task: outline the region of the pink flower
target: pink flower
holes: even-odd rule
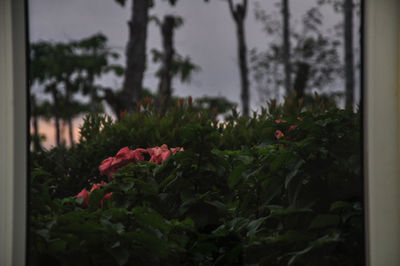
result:
[[[145,161],[144,155],[143,154],[148,152],[146,151],[148,150],[139,148],[133,151],[131,151],[131,155],[130,153],[131,159],[134,161],[132,162],[141,161]]]
[[[111,193],[108,193],[104,196],[100,202],[100,206],[102,209],[103,205],[104,200],[107,200],[112,196],[113,192],[109,192]]]
[[[125,110],[123,111],[121,111],[120,114],[121,120],[123,120],[125,118],[127,111]]]
[[[86,208],[87,206],[88,208],[88,204],[90,192],[85,189],[81,189],[83,190],[77,195],[76,195],[75,199],[76,198],[82,197],[83,198],[82,207]]]
[[[151,157],[150,162],[154,162],[160,164],[168,158],[172,154],[174,154],[178,151],[183,151],[183,148],[179,147],[168,149],[168,145],[164,144],[160,147],[157,146],[152,148],[144,149],[139,148],[134,150],[130,150],[129,147],[125,147],[119,150],[115,157],[110,157],[104,160],[99,167],[100,175],[107,175],[109,180],[112,180],[112,176],[116,173],[117,169],[122,167],[131,162],[135,163],[138,161],[145,161],[144,153],[148,153]]]
[[[101,187],[101,185],[106,185],[107,183],[103,181],[100,182],[102,183],[93,184],[92,189],[91,187],[90,193],[97,189],[100,189]]]
[[[128,163],[129,163],[130,160],[132,160],[131,156],[131,150],[127,147],[123,147],[125,148],[120,149],[120,151],[118,152],[114,158],[114,159],[111,164],[111,167],[116,169],[120,168]]]
[[[278,124],[282,122],[282,123],[286,123],[288,121],[284,120],[277,119],[276,121],[275,119],[275,123]]]
[[[90,191],[88,191],[85,189],[84,189],[75,197],[77,198],[82,197],[83,199],[82,206],[83,208],[87,208],[88,206],[88,202],[91,194],[94,190],[102,188],[101,187],[101,185],[106,185],[107,183],[103,181],[100,182],[102,183],[93,184],[93,185]],[[103,205],[103,201],[106,200],[107,200],[112,196],[113,192],[109,192],[111,193],[107,193],[102,199],[100,203],[100,206],[102,209]]]
[[[147,151],[151,157],[150,160],[150,162],[154,162],[158,164],[160,164],[164,161],[172,154],[174,154],[179,151],[183,151],[184,149],[180,147],[177,147],[169,149],[167,145],[165,144],[164,143],[161,147],[155,146],[157,147],[149,148],[148,147]]]
[[[299,126],[297,125],[291,125],[288,130],[288,132],[292,131]]]
[[[301,117],[297,117],[297,120],[302,121],[304,119]]]
[[[165,151],[164,150],[161,154],[161,158],[163,162],[164,161],[171,155],[171,151],[169,150]]]
[[[182,147],[177,147],[175,148],[170,148],[171,152],[173,155],[177,152],[180,151],[184,151],[184,148]]]
[[[278,139],[278,140],[283,137],[284,137],[284,135],[280,130],[276,130],[275,135],[276,139]]]
[[[218,110],[215,106],[213,109],[213,115],[216,116],[217,116],[218,112]]]
[[[171,154],[171,152],[166,144],[164,144],[160,147],[156,146],[157,147],[147,149],[147,150],[151,157],[150,160],[150,162],[154,162],[158,164],[160,164],[168,158]]]
[[[110,157],[104,160],[99,167],[100,174],[103,175],[107,175],[110,181],[112,179],[112,175],[114,175],[118,169],[126,165],[131,162],[135,163],[138,161],[144,161],[145,159],[143,154],[148,152],[147,150],[143,149],[130,150],[128,147],[121,148],[118,152],[115,157]]]
[[[112,157],[110,157],[102,161],[101,165],[99,166],[99,170],[101,175],[105,175],[109,176],[114,173],[111,172],[113,172],[111,167],[112,161],[115,159]]]

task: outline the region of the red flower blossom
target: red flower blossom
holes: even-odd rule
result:
[[[154,162],[158,164],[160,164],[168,158],[171,154],[171,152],[166,144],[164,144],[160,147],[156,147],[147,149],[151,157],[150,162]]]
[[[111,164],[111,168],[117,169],[122,167],[129,163],[129,162],[133,160],[133,158],[131,158],[131,150],[127,147],[125,147],[121,149],[120,150],[116,155],[114,158],[114,159]]]
[[[288,130],[288,132],[292,131],[299,126],[297,125],[291,125]]]
[[[216,116],[217,116],[218,112],[217,108],[215,106],[213,109],[213,115]]]
[[[102,185],[108,184],[106,182],[102,181],[100,182],[102,183],[93,184],[92,189],[91,187],[90,193],[97,189],[100,189],[101,188],[101,184]]]
[[[184,99],[182,98],[179,99],[179,104],[182,109],[184,103]]]
[[[101,199],[100,204],[101,209],[103,206],[104,199],[105,200],[107,200],[112,196],[113,192],[109,192],[111,193],[108,193]]]
[[[301,117],[297,117],[297,120],[302,121],[304,119]]]
[[[169,149],[167,145],[164,144],[160,147],[156,147],[145,149],[139,148],[135,150],[131,150],[127,147],[122,148],[116,155],[115,157],[110,157],[104,160],[99,167],[100,174],[108,176],[109,180],[111,180],[113,175],[116,173],[117,169],[121,168],[129,163],[135,163],[138,161],[145,161],[144,153],[148,153],[151,157],[150,162],[154,162],[160,164],[168,158],[172,154],[174,154],[178,151],[183,151],[183,148],[178,147]]]
[[[132,151],[128,147],[124,147],[117,153],[115,157],[110,157],[104,160],[99,167],[100,173],[102,175],[107,175],[110,181],[112,179],[112,175],[114,175],[118,169],[126,165],[131,162],[135,164],[138,160],[141,161],[145,161],[143,153],[144,153],[148,152],[144,149],[137,149]]]
[[[189,96],[188,99],[188,104],[190,108],[192,105],[193,100],[191,96]]]
[[[184,151],[184,148],[182,147],[175,147],[177,148],[172,148],[170,149],[172,154],[174,155],[176,152],[180,151]]]
[[[179,147],[168,149],[168,145],[164,144],[160,147],[148,148],[147,150],[151,157],[150,162],[154,162],[158,164],[160,164],[168,158],[171,154],[175,154],[178,151],[183,151],[184,149],[180,147]]]
[[[75,199],[76,198],[82,197],[83,198],[82,207],[87,208],[88,206],[88,204],[90,192],[85,189],[81,189],[83,190],[77,195],[76,195]]]
[[[127,112],[126,110],[122,111],[120,113],[121,120],[123,120]]]
[[[83,199],[83,201],[81,205],[83,208],[87,208],[88,206],[89,199],[91,194],[94,190],[99,189],[101,188],[101,184],[102,185],[108,184],[106,182],[102,181],[100,182],[102,183],[93,184],[93,185],[90,191],[88,191],[85,189],[84,189],[75,197],[77,198],[82,197]],[[103,202],[104,200],[108,200],[112,195],[113,193],[111,192],[109,193],[108,193],[101,199],[100,204],[101,209],[103,206]]]
[[[288,121],[284,120],[277,119],[276,121],[275,119],[275,123],[278,124],[282,122],[282,123],[286,123]]]
[[[284,135],[282,132],[283,131],[278,130],[276,130],[275,135],[276,139],[280,140],[279,139],[285,136]]]
[[[114,174],[116,170],[111,167],[111,165],[114,159],[114,157],[110,157],[104,160],[103,161],[99,167],[100,174],[103,175],[110,176]]]
[[[130,152],[130,157],[133,162],[140,161],[145,161],[144,155],[142,154],[147,153],[147,150],[145,149],[141,149],[139,148],[135,150]]]

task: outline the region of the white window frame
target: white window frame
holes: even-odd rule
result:
[[[4,266],[19,265],[25,265],[26,228],[27,162],[27,121],[26,70],[25,5],[24,0],[0,0],[0,265]]]
[[[364,44],[365,52],[364,57],[365,61],[364,68],[364,101],[365,167],[366,238],[367,264],[375,266],[391,266],[400,265],[400,152],[400,103],[400,70],[399,66],[400,60],[400,0],[365,0]]]
[[[366,231],[367,265],[376,266],[389,266],[400,265],[400,95],[400,0],[365,0],[364,45],[365,57],[364,74],[364,107],[365,156]],[[0,0],[0,265],[24,265],[26,248],[26,214],[27,206],[26,195],[27,159],[26,86],[25,5],[23,0]]]

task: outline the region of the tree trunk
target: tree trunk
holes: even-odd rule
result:
[[[38,123],[38,117],[37,108],[36,97],[32,96],[31,99],[31,115],[33,126],[33,149],[36,151],[40,150],[40,141]]]
[[[241,82],[241,96],[243,112],[243,115],[248,116],[249,116],[249,102],[250,98],[249,91],[248,68],[247,63],[247,51],[245,37],[244,20],[241,20],[237,25],[238,49],[239,57],[240,76]]]
[[[93,73],[88,73],[88,78],[89,86],[90,104],[90,113],[92,114],[97,113],[97,106],[98,102],[96,89],[94,86],[94,77]]]
[[[302,62],[298,62],[297,65],[296,77],[294,83],[294,90],[296,93],[296,97],[299,99],[303,97],[304,97],[304,93],[306,88],[308,79],[309,77],[310,65],[306,63]]]
[[[171,85],[172,87],[172,64],[174,52],[174,48],[173,44],[174,40],[174,30],[175,18],[172,16],[166,16],[161,26],[162,39],[163,45],[163,55],[161,72],[161,76],[159,86],[159,96],[158,103],[161,114],[164,114],[169,106],[172,92]]]
[[[59,146],[61,142],[60,131],[60,119],[58,111],[56,110],[58,106],[59,101],[58,100],[58,94],[55,88],[52,92],[53,100],[54,115],[55,121],[55,129],[56,145]]]
[[[68,125],[68,134],[69,136],[70,146],[73,146],[74,144],[73,128],[73,125],[72,120],[70,117],[67,121]]]
[[[149,0],[133,0],[131,19],[128,24],[129,26],[129,38],[126,50],[126,68],[123,89],[121,95],[121,99],[125,109],[131,114],[135,109],[142,96],[142,83],[145,70],[146,56],[146,42],[147,36],[148,14],[150,2]]]
[[[344,31],[345,53],[345,67],[346,99],[346,107],[352,108],[354,101],[354,88],[355,84],[354,79],[354,65],[353,42],[353,0],[345,0],[344,5]]]
[[[33,130],[34,128],[33,145],[35,151],[41,150],[40,149],[40,139],[38,125],[38,117],[36,116],[34,116],[32,117],[33,121]]]
[[[118,121],[121,121],[121,112],[124,110],[121,103],[121,99],[120,95],[117,94],[112,91],[111,89],[107,88],[103,90],[105,94],[103,98],[110,107],[111,109],[114,113]]]
[[[291,74],[290,53],[290,20],[289,5],[288,0],[282,0],[282,5],[283,27],[283,61],[285,72],[285,84],[286,94],[288,97],[291,91],[292,84],[291,83]]]
[[[56,145],[59,146],[61,142],[60,133],[60,120],[58,116],[55,116],[55,122],[56,138]]]
[[[72,99],[72,90],[73,86],[69,80],[67,80],[69,79],[65,80],[65,96],[66,106],[65,106],[67,109],[66,124],[68,125],[68,135],[70,143],[70,146],[73,146],[74,142],[73,137],[73,123],[72,125],[73,111],[69,109],[71,109]],[[89,75],[89,78],[92,78],[91,75]],[[93,90],[93,85],[91,89]],[[90,83],[93,84],[93,82]]]
[[[247,6],[248,2],[247,0],[243,0],[243,4],[237,4],[235,8],[232,0],[228,0],[229,8],[236,25],[238,42],[239,69],[240,73],[241,85],[241,96],[243,112],[244,117],[249,115],[249,102],[250,100],[248,72],[247,57],[247,50],[245,36],[245,28],[244,23],[247,11]]]

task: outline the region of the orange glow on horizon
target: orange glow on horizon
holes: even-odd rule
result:
[[[39,134],[45,136],[45,140],[42,142],[43,148],[50,149],[56,146],[56,137],[55,124],[54,119],[47,121],[39,118],[38,123]],[[83,118],[82,117],[74,119],[72,122],[73,124],[73,137],[74,143],[78,143],[80,136],[80,127],[83,123]],[[68,147],[70,144],[68,133],[68,125],[61,122],[60,125],[60,136],[61,142],[65,142]],[[32,135],[34,131],[33,127],[33,123],[31,123],[30,131]]]

